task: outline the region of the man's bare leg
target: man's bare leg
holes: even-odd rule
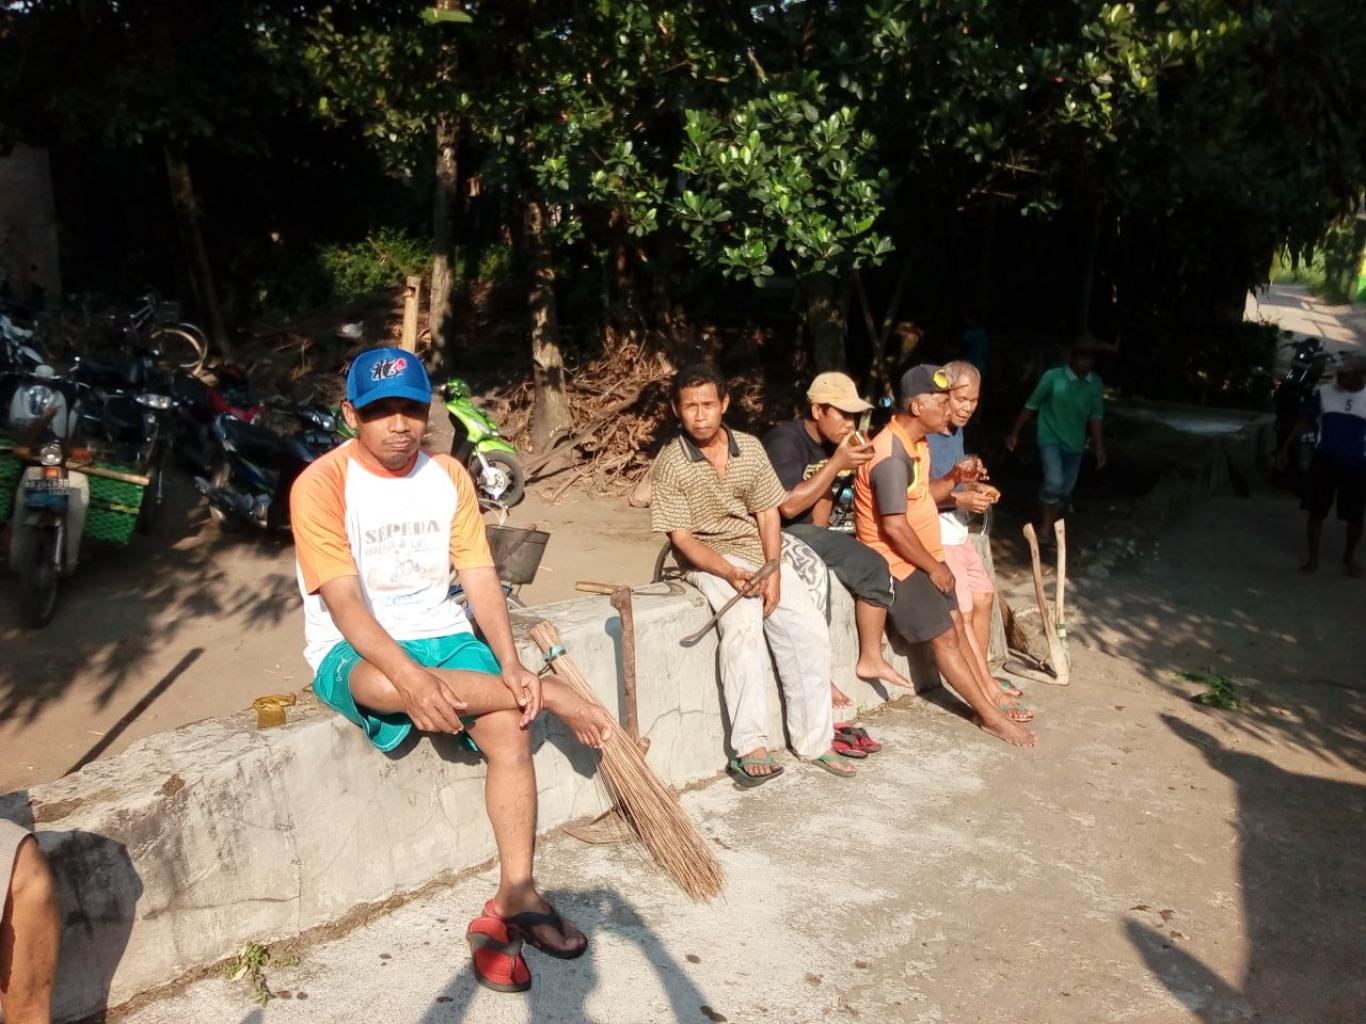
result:
[[[55,886],[50,869],[31,836],[20,843],[0,921],[0,1002],[7,1024],[51,1024],[51,999],[57,961],[60,933],[60,918]]]
[[[1310,514],[1307,523],[1306,532],[1308,555],[1306,562],[1301,566],[1301,571],[1307,573],[1315,573],[1319,566],[1319,556],[1322,527],[1324,521],[1323,517]]]
[[[1002,681],[993,676],[988,655],[990,648],[990,637],[995,598],[994,592],[979,592],[973,594],[973,607],[964,617],[969,639],[974,645],[974,654],[980,657],[993,684],[999,686]],[[1022,697],[1024,693],[1012,684],[1008,689],[1004,688],[1000,691],[1010,698]]]
[[[979,727],[1004,741],[1018,746],[1033,747],[1036,741],[1033,731],[1009,719],[983,693],[959,646],[956,628],[950,628],[931,641],[937,667],[947,683],[968,703],[976,715]]]
[[[470,671],[433,669],[468,707],[461,714],[478,718],[467,730],[487,759],[485,799],[499,854],[499,887],[493,901],[496,912],[503,918],[524,912],[547,913],[552,909],[536,890],[534,880],[534,859],[537,788],[530,746],[530,732],[520,726],[521,711],[512,692],[496,676]],[[577,697],[564,681],[548,676],[541,681],[545,708],[560,718],[589,746],[598,746],[610,736],[614,724],[605,710]],[[351,692],[357,704],[379,713],[403,712],[402,700],[390,681],[372,666],[362,661],[351,673]],[[547,925],[531,929],[540,941],[566,952],[582,949],[588,940],[567,921],[563,935]]]
[[[977,642],[971,633],[961,612],[955,610],[950,613],[958,635],[959,647],[985,699],[998,708],[1003,702],[1003,694],[991,673],[983,651],[978,647]],[[1030,721],[1034,717],[1032,711],[1002,710],[1005,715],[1015,721]]]
[[[859,654],[855,669],[858,678],[868,682],[880,681],[906,689],[913,689],[913,682],[898,671],[886,660],[882,646],[888,609],[856,597],[855,602],[856,626],[859,645]]]
[[[1363,520],[1348,522],[1344,561],[1348,575],[1354,578],[1361,578],[1363,574],[1362,568],[1356,559],[1356,551],[1363,532]]]

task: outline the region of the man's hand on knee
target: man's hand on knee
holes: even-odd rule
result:
[[[418,729],[428,732],[457,733],[464,729],[459,714],[468,706],[443,679],[420,666],[415,665],[411,671],[392,681],[403,703],[404,711]]]

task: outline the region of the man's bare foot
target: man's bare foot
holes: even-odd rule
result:
[[[1024,696],[1023,692],[1009,680],[1004,677],[997,676],[995,679],[1003,694],[1008,697],[1015,698]]]
[[[980,729],[1012,745],[1029,748],[1035,747],[1037,742],[1034,732],[1022,725],[1011,721],[1001,713],[987,718],[979,716],[977,722]]]
[[[1310,574],[1316,573],[1319,567],[1318,559],[1308,559],[1300,568],[1301,573]]]
[[[1345,560],[1345,567],[1347,575],[1351,578],[1358,579],[1366,575],[1366,572],[1360,564],[1353,560]]]
[[[911,680],[899,672],[883,658],[872,662],[861,657],[856,664],[855,671],[858,678],[867,682],[875,682],[879,681],[905,689],[914,689],[914,685]]]
[[[740,762],[740,770],[752,777],[762,777],[774,774],[776,767],[771,761],[769,752],[766,747],[761,746],[736,758]]]
[[[837,686],[832,681],[831,685],[832,695],[832,703],[835,708],[848,708],[853,706],[854,702]]]
[[[600,748],[611,736],[617,724],[605,708],[577,696],[566,687],[557,687],[555,691],[546,690],[546,707],[570,728],[581,743],[595,749]]]
[[[505,893],[501,889],[489,903],[487,909],[502,920],[515,919],[521,914],[534,915],[529,919],[513,921],[527,941],[542,951],[559,958],[572,959],[585,951],[588,941],[582,931],[568,921],[558,917],[555,908],[533,889],[520,891],[513,889]]]

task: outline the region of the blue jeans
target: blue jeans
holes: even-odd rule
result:
[[[1065,501],[1075,489],[1084,454],[1083,452],[1071,452],[1057,445],[1041,444],[1039,450],[1044,476],[1039,493],[1040,500],[1045,504],[1058,505]]]

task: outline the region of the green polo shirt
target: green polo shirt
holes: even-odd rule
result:
[[[688,530],[699,540],[722,555],[734,555],[758,567],[765,561],[755,514],[778,507],[786,499],[786,489],[782,486],[761,443],[754,436],[727,429],[729,445],[724,477],[720,476],[703,454],[683,433],[664,447],[652,466],[651,530],[658,532]]]
[[[1089,421],[1102,419],[1104,414],[1103,383],[1095,371],[1080,379],[1069,365],[1046,371],[1025,405],[1038,414],[1037,437],[1039,445],[1054,445],[1074,453],[1084,452],[1086,446]]]

